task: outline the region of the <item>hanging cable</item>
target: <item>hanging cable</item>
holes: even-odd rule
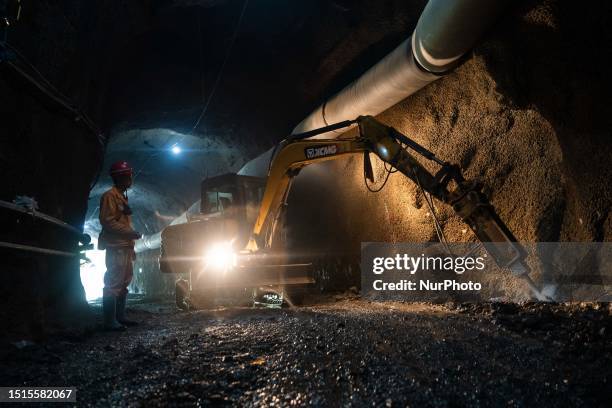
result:
[[[385,162],[383,162],[385,169],[386,170],[390,173],[394,173],[398,171],[398,169],[393,170],[393,168],[390,164],[388,169],[387,167],[387,163]]]
[[[417,182],[417,184],[430,210],[432,217],[434,221],[434,225],[438,239],[442,243],[449,255],[454,256],[451,250],[446,237],[443,230],[440,222],[437,216],[434,205],[433,200],[429,194],[424,190],[420,182],[417,172],[412,168],[412,172]]]
[[[191,132],[192,134],[194,132],[206,114],[211,101],[215,93],[221,78],[235,42],[241,27],[244,15],[250,0],[245,0],[242,7],[238,20],[229,45],[226,51],[225,56],[210,93],[206,100],[202,110],[196,121],[192,127]],[[140,167],[134,174],[134,180],[142,171],[150,159],[158,153],[153,153],[146,157],[143,163]],[[183,134],[176,143],[177,144],[184,140],[186,135]],[[198,31],[200,31],[200,23],[198,19]],[[169,138],[164,144],[168,144]]]
[[[436,213],[434,204],[433,199],[429,193],[425,192],[420,182],[417,172],[413,169],[411,169],[418,186],[429,208],[433,218],[434,222],[435,231],[439,241],[443,244],[449,255],[454,256],[451,250],[444,232]],[[403,149],[409,148],[401,140],[396,139]]]
[[[226,51],[224,59],[216,77],[213,87],[206,101],[201,112],[192,128],[192,132],[196,130],[206,113],[217,88],[224,71],[226,65],[229,59],[233,47],[241,27],[244,15],[248,5],[249,0],[245,0],[243,4],[239,18],[232,36],[228,47]]]
[[[8,43],[3,43],[4,46],[13,52],[24,65],[35,74],[36,78],[28,73],[24,69],[9,61],[6,62],[8,66],[33,85],[47,97],[73,115],[75,120],[84,123],[87,128],[96,136],[100,145],[104,146],[105,140],[103,133],[85,113],[71,103],[69,98],[59,91],[17,48]]]
[[[393,169],[393,167],[390,163],[388,168],[387,166],[387,162],[383,161],[383,166],[386,172],[385,180],[384,180],[382,185],[377,189],[373,189],[369,186],[365,170],[365,165],[364,168],[364,182],[369,192],[375,193],[380,192],[385,186],[391,174],[395,173],[399,170],[397,168]],[[403,147],[401,143],[399,144]]]
[[[15,61],[3,61],[12,71],[22,78],[51,102],[70,114],[75,122],[79,122],[83,124],[88,131],[93,135],[98,145],[96,150],[101,163],[106,142],[105,136],[102,132],[88,116],[88,115],[77,107],[62,93],[17,49],[7,42],[3,42],[1,46],[9,50],[17,57]],[[100,171],[98,167],[88,189],[91,191],[99,179]]]
[[[386,166],[386,163],[384,163],[384,168],[386,172],[386,175],[384,180],[382,184],[378,189],[374,189],[370,187],[367,180],[368,180],[366,175],[365,168],[364,166],[364,181],[365,185],[368,190],[369,191],[373,193],[377,193],[381,191],[385,186],[391,174],[396,172],[398,170],[392,171],[392,166],[389,170]]]
[[[71,100],[57,89],[17,48],[8,43],[8,30],[10,23],[9,18],[3,18],[6,24],[3,41],[0,44],[1,48],[9,49],[25,67],[35,75],[32,75],[11,60],[3,62],[0,58],[0,63],[4,62],[11,69],[35,88],[50,100],[72,115],[75,122],[79,122],[83,124],[95,138],[98,145],[97,154],[101,163],[102,161],[106,144],[106,137],[93,121],[88,116],[85,112],[72,104]],[[91,191],[99,179],[101,169],[98,165],[88,190]],[[17,5],[15,21],[19,21],[21,17],[22,7],[21,0],[17,0]]]

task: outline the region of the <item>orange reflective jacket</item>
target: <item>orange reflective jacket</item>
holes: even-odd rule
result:
[[[135,246],[132,237],[134,231],[131,224],[131,216],[127,214],[128,204],[127,200],[118,188],[115,186],[103,194],[100,201],[100,210],[99,219],[102,226],[102,230],[98,239],[98,248],[103,249],[117,247]]]

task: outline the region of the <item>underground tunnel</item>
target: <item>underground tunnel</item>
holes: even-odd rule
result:
[[[321,0],[311,1],[235,0],[41,1],[0,0],[0,245],[1,261],[0,402],[19,405],[59,402],[80,406],[537,406],[607,406],[612,398],[612,294],[612,168],[612,106],[609,102],[612,5],[600,0],[586,4],[556,0],[413,0]]]

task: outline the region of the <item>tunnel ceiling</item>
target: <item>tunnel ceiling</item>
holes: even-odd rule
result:
[[[116,41],[111,60],[106,62],[109,80],[107,103],[103,110],[103,124],[110,137],[102,175],[89,197],[88,220],[94,221],[100,195],[111,182],[105,171],[112,162],[123,159],[130,161],[138,174],[131,201],[142,211],[140,218],[133,221],[142,232],[154,232],[159,224],[159,217],[149,217],[157,211],[177,216],[199,197],[199,182],[204,177],[237,170],[246,162],[281,139],[323,99],[341,88],[376,62],[411,32],[425,3],[420,1],[409,4],[399,1],[304,1],[180,0],[157,0],[131,3],[124,11],[123,21],[126,27],[120,28],[120,40]],[[186,151],[175,157],[167,150],[177,142]]]
[[[397,1],[374,2],[307,1],[291,2],[269,1],[251,1],[246,4],[241,24],[237,27],[245,3],[241,0],[212,1],[185,1],[151,1],[148,8],[132,10],[140,24],[120,42],[109,68],[111,78],[109,103],[106,122],[108,126],[149,127],[171,127],[178,131],[191,131],[207,102],[208,107],[196,131],[218,130],[226,134],[249,133],[249,139],[261,139],[262,143],[275,142],[313,108],[320,99],[345,85],[384,55],[413,29],[425,1],[406,6]]]

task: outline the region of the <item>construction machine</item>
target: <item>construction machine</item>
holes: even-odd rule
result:
[[[388,166],[406,176],[419,186],[429,199],[434,198],[450,206],[470,228],[498,265],[525,279],[532,290],[538,292],[528,274],[530,270],[525,261],[526,252],[497,214],[484,193],[481,184],[464,178],[459,167],[441,160],[433,153],[405,135],[369,116],[361,116],[354,120],[346,121],[288,137],[275,147],[270,160],[267,178],[228,174],[208,179],[202,183],[201,212],[185,224],[169,226],[162,233],[160,264],[161,271],[167,273],[186,273],[190,279],[178,281],[177,290],[177,303],[182,307],[189,298],[192,304],[199,293],[199,303],[210,304],[216,296],[226,290],[243,291],[272,289],[272,293],[299,293],[299,289],[315,284],[316,278],[311,263],[306,260],[296,261],[283,251],[276,240],[287,206],[287,200],[293,180],[305,166],[358,154],[364,155],[364,177],[373,182],[373,172],[369,154],[375,154]],[[313,139],[312,137],[355,125],[359,128],[355,137]],[[415,155],[430,161],[440,169],[432,174],[416,159]]]

